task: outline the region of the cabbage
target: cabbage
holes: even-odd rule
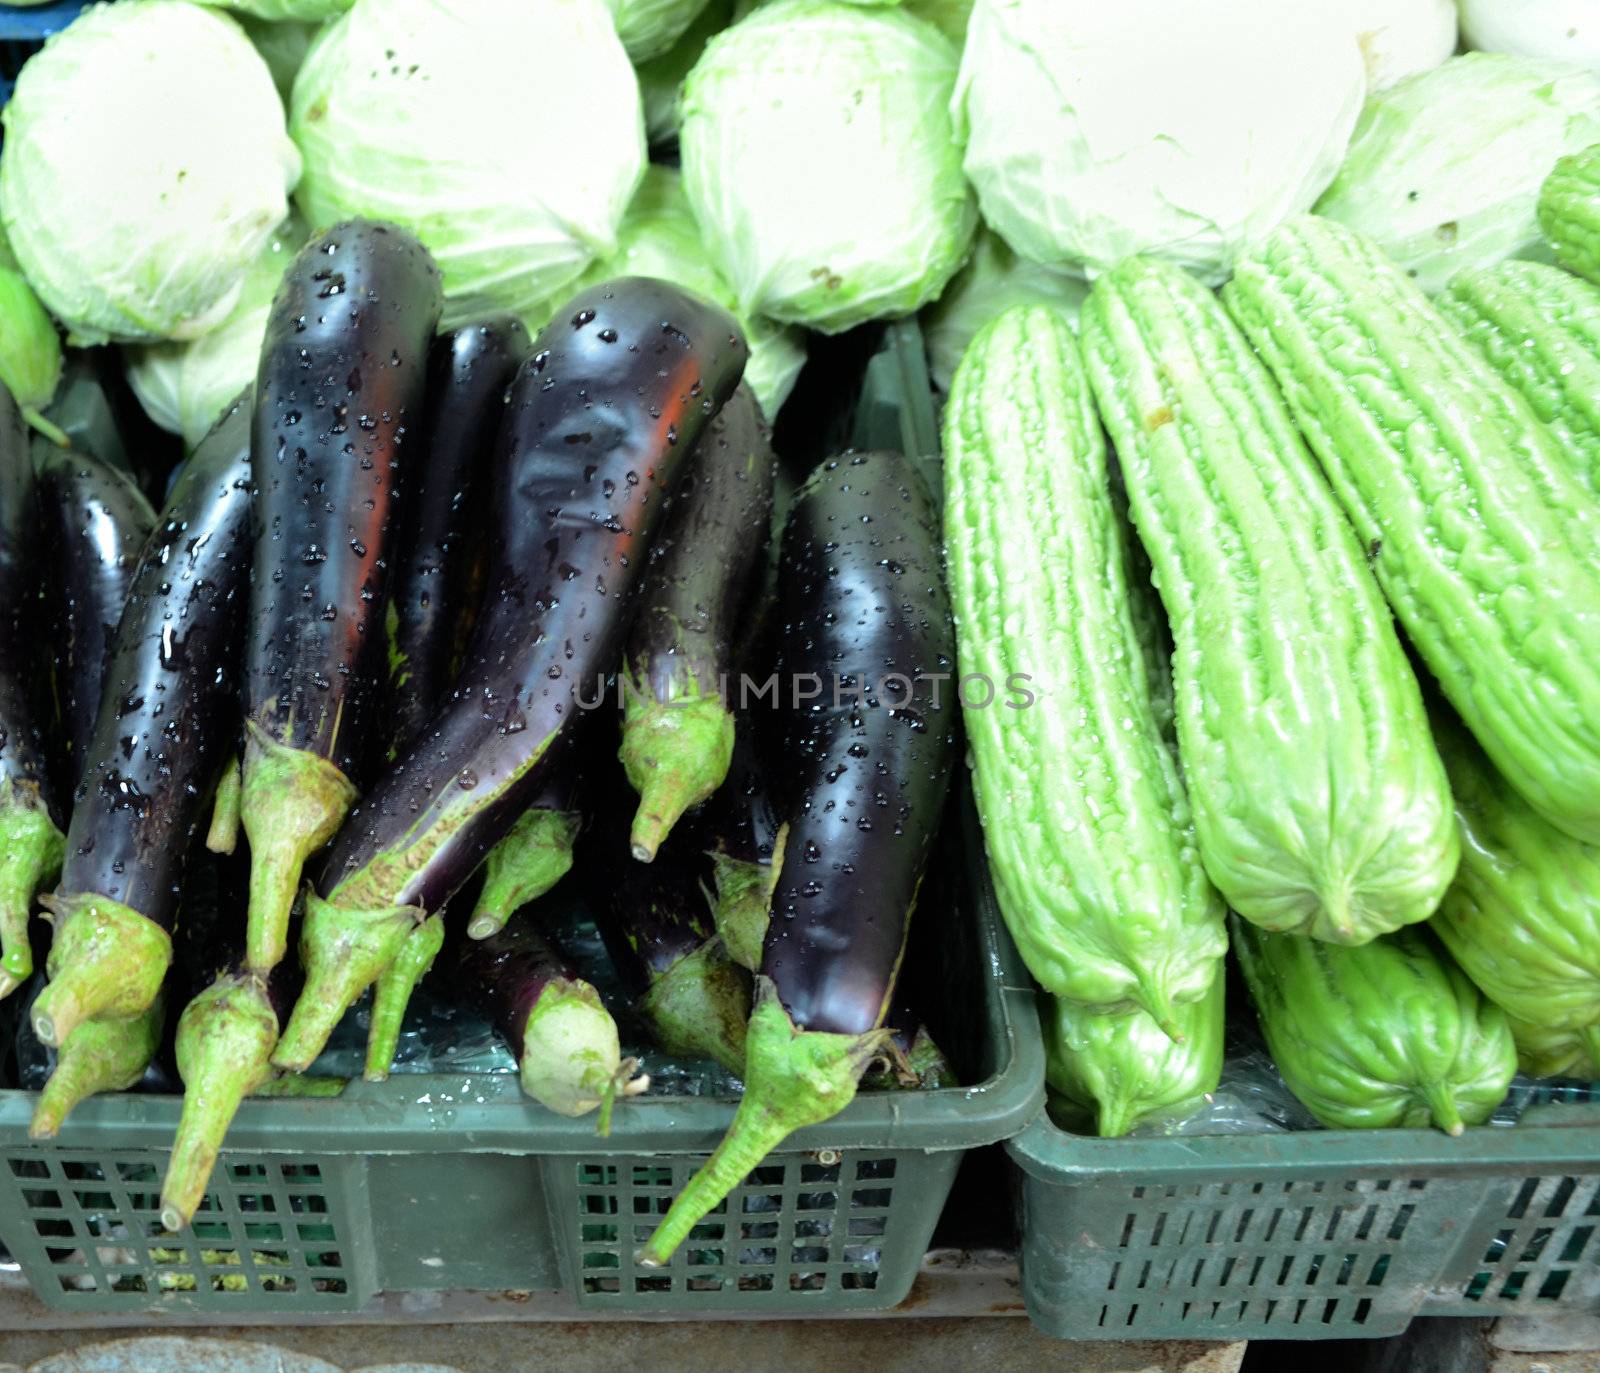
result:
[[[637,66],[637,71],[648,141],[653,146],[676,140],[679,126],[679,98],[684,80],[699,59],[710,39],[733,20],[733,0],[712,0],[670,51]]]
[[[687,31],[707,4],[709,0],[606,0],[613,14],[617,32],[630,59],[637,63],[665,54]]]
[[[1368,101],[1343,168],[1316,210],[1369,235],[1431,294],[1440,291],[1457,271],[1488,265],[1541,247],[1535,209],[1540,186],[1558,158],[1600,140],[1600,77],[1574,66],[1509,56],[1473,53],[1456,57],[1435,70],[1408,79]]]
[[[65,442],[63,434],[39,414],[54,397],[62,372],[62,351],[54,324],[20,269],[4,235],[0,231],[0,382],[11,394],[26,420],[58,442]]]
[[[1460,0],[1460,18],[1463,41],[1471,49],[1570,62],[1600,70],[1600,8],[1591,0]]]
[[[88,9],[25,64],[2,118],[7,132],[0,156],[0,216],[18,259],[39,296],[79,343],[195,337],[214,325],[231,310],[248,266],[284,215],[301,166],[267,68],[236,23],[214,11],[177,0],[122,0]]]
[[[1359,41],[1368,70],[1368,89],[1372,92],[1386,89],[1407,76],[1436,68],[1457,51],[1457,14],[1455,0],[1327,0],[1355,21]]]
[[[1042,304],[1057,309],[1076,329],[1079,311],[1089,287],[1083,279],[1019,259],[996,234],[981,229],[970,262],[954,277],[939,300],[924,311],[922,321],[931,377],[939,391],[948,393],[955,368],[971,339],[996,316],[1016,304]]]
[[[192,449],[210,429],[220,414],[255,379],[270,307],[287,266],[307,238],[304,226],[292,219],[276,233],[248,272],[239,300],[230,316],[213,330],[191,342],[147,345],[126,349],[126,372],[131,386],[150,418],[160,427],[183,436],[186,446]]]
[[[937,295],[966,254],[976,219],[947,110],[957,64],[954,49],[932,26],[895,8],[860,7],[829,0],[776,0],[713,39],[684,85],[680,141],[685,189],[715,259],[734,288],[742,312],[837,332],[871,318],[909,313]]]
[[[389,220],[410,229],[428,246],[444,273],[446,329],[500,309],[523,315],[554,296],[597,258],[615,251],[617,229],[644,167],[644,142],[637,83],[602,0],[361,0],[319,35],[295,83],[290,127],[307,161],[298,201],[313,230],[356,215]]]
[[[294,80],[312,42],[320,28],[320,24],[291,21],[267,21],[242,13],[237,19],[266,64],[281,98],[286,102],[290,95]]]
[[[225,7],[262,20],[278,22],[295,21],[321,22],[337,16],[350,8],[353,0],[201,0],[201,2]]]
[[[905,7],[908,11],[933,23],[959,48],[964,44],[969,20],[974,0],[904,0]]]
[[[734,293],[711,259],[684,192],[678,172],[651,165],[623,222],[618,252],[592,267],[578,284],[579,288],[629,274],[667,279],[738,314]],[[739,322],[751,349],[744,375],[764,413],[771,420],[789,394],[807,355],[799,331],[761,318],[744,316]],[[549,320],[550,308],[528,321],[534,333]]]
[[[1121,4],[1067,4],[1057,0],[977,0],[970,23],[954,108],[970,133],[965,163],[986,220],[1023,258],[1094,274],[1137,252],[1177,261],[1213,283],[1225,278],[1244,245],[1312,204],[1336,172],[1365,95],[1365,70],[1349,21],[1328,5],[1285,4],[1282,0],[1128,0]]]

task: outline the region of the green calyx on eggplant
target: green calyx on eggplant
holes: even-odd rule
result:
[[[304,862],[332,838],[357,796],[355,779],[382,667],[385,595],[398,532],[401,489],[413,432],[421,427],[428,354],[442,306],[441,275],[416,238],[392,225],[354,220],[335,226],[307,244],[289,265],[270,309],[256,383],[252,420],[252,471],[257,490],[252,584],[243,687],[246,735],[239,809],[252,854],[248,966],[263,976],[282,959]]]
[[[331,847],[308,909],[300,947],[308,982],[274,1057],[280,1068],[299,1069],[316,1057],[337,1017],[391,964],[411,929],[444,906],[559,769],[585,702],[617,664],[662,511],[705,424],[737,386],[748,350],[727,313],[662,281],[626,277],[579,293],[543,332],[513,383],[491,464],[494,503],[485,596],[455,689],[412,749],[402,752],[370,789]]]

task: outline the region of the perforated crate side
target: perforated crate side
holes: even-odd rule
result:
[[[964,1153],[871,1149],[774,1154],[699,1225],[664,1268],[640,1268],[633,1259],[704,1156],[571,1157],[544,1159],[545,1176],[567,1287],[586,1309],[691,1316],[699,1312],[743,1311],[754,1315],[886,1309],[898,1304],[909,1292]]]
[[[303,1314],[357,1310],[374,1292],[363,1161],[357,1159],[223,1153],[192,1229],[173,1236],[160,1223],[159,1190],[168,1155],[158,1149],[90,1150],[44,1147],[0,1147],[0,1237],[38,1296],[51,1307],[78,1312],[196,1310],[224,1319],[233,1314]]]
[[[1476,1211],[1478,1219],[1440,1275],[1437,1285],[1424,1306],[1425,1315],[1489,1316],[1546,1312],[1595,1311],[1600,1304],[1600,1167],[1598,1158],[1595,1171],[1509,1172],[1504,1176],[1479,1178]]]
[[[1038,1327],[1061,1338],[1327,1339],[1395,1334],[1404,1331],[1431,1291],[1443,1254],[1455,1248],[1476,1209],[1483,1179],[1307,1172],[1263,1181],[1214,1181],[1168,1184],[1109,1177],[1060,1186],[1021,1174],[1023,1291],[1030,1315]]]

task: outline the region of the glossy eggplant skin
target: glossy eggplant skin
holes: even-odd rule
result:
[[[196,845],[184,877],[181,915],[174,941],[174,979],[182,1008],[222,978],[246,978],[246,932],[244,918],[250,864],[248,851],[242,844],[232,854],[218,854]],[[282,1024],[291,1010],[303,980],[297,959],[285,959],[257,984],[265,986],[268,1002]]]
[[[449,965],[452,986],[459,1002],[477,1012],[505,1039],[519,1063],[523,1056],[525,1028],[531,1011],[543,991],[556,981],[577,982],[579,977],[563,954],[538,930],[535,919],[518,917],[497,933],[484,940],[458,938]]]
[[[423,735],[374,785],[334,841],[317,889],[334,904],[357,910],[412,908],[433,913],[461,885],[561,765],[584,699],[596,699],[606,675],[617,665],[662,510],[704,425],[735,390],[748,352],[727,313],[662,281],[626,277],[580,293],[541,334],[513,384],[491,471],[496,498],[487,535],[493,559],[484,601],[455,690]]]
[[[56,661],[56,687],[66,752],[65,792],[71,793],[79,782],[99,708],[106,664],[140,553],[154,526],[156,514],[131,474],[100,459],[42,441],[34,445],[43,534],[51,559],[45,609]]]
[[[711,799],[686,820],[686,835],[703,851],[738,863],[765,866],[773,861],[784,816],[775,787],[775,766],[763,744],[763,734],[774,730],[766,710],[759,708],[737,716],[733,753],[726,780]]]
[[[38,495],[29,453],[29,431],[8,391],[0,385],[0,781],[41,799],[58,825],[64,818],[50,788],[47,735],[42,683],[34,669],[40,658],[40,594],[43,578],[37,553]]]
[[[761,964],[797,1029],[859,1036],[881,1025],[892,997],[911,912],[956,765],[958,735],[953,624],[942,575],[938,513],[925,486],[908,461],[896,453],[858,453],[824,461],[798,493],[784,533],[779,574],[781,689],[803,695],[820,678],[820,695],[789,712],[785,755],[788,832]]]
[[[428,351],[442,305],[440,275],[429,254],[412,236],[390,225],[357,220],[330,228],[301,251],[283,279],[269,316],[256,383],[252,438],[256,501],[251,612],[246,642],[244,692],[247,718],[274,740],[325,759],[350,778],[356,771],[383,652],[383,605],[395,533],[403,453],[420,420]]]
[[[384,723],[394,753],[410,745],[421,733],[450,689],[459,622],[468,609],[471,539],[486,502],[481,479],[504,411],[506,391],[531,346],[526,329],[514,316],[497,315],[436,338],[428,358],[421,451],[408,480],[391,589],[389,704]]]
[[[249,590],[249,551],[252,497],[249,410],[242,397],[220,420],[186,463],[138,561],[107,666],[101,703],[76,798],[58,895],[95,894],[113,899],[170,932],[180,893],[183,864],[218,765],[237,732],[236,675]]]

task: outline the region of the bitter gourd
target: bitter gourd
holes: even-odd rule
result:
[[[1600,143],[1560,159],[1541,187],[1537,210],[1538,222],[1561,265],[1593,282],[1600,283]]]
[[[1309,216],[1284,223],[1240,263],[1223,297],[1270,367],[1363,542],[1391,606],[1451,702],[1508,781],[1546,817],[1577,838],[1600,842],[1600,508],[1530,409],[1392,263],[1352,230]]]
[[[1046,1047],[1046,1075],[1052,1098],[1052,1116],[1066,1129],[1109,1137],[1123,1135],[1154,1115],[1175,1115],[1197,1104],[1217,1087],[1223,1066],[1225,977],[1219,970],[1211,988],[1201,999],[1178,1008],[1175,1014],[1182,1039],[1174,1041],[1144,1012],[1109,1017],[1065,1000],[1041,996],[1040,1009]]]
[[[1530,1024],[1508,1016],[1521,1070],[1535,1077],[1574,1077],[1592,1081],[1600,1078],[1600,1024],[1574,1029],[1553,1028]]]
[[[1600,1023],[1600,850],[1579,842],[1548,823],[1507,787],[1475,744],[1455,722],[1441,718],[1436,729],[1449,773],[1462,840],[1462,861],[1455,880],[1432,923],[1437,934],[1482,992],[1511,1016],[1534,1025],[1572,1029]]]
[[[1459,274],[1436,302],[1491,365],[1524,397],[1540,421],[1545,424],[1592,495],[1600,495],[1600,290],[1568,272],[1543,263],[1511,260],[1485,270]]]
[[[1051,994],[1106,1011],[1144,1010],[1169,1033],[1176,1032],[1175,1007],[1208,991],[1227,943],[1221,903],[1197,860],[1187,799],[1152,696],[1152,680],[1130,608],[1123,528],[1108,489],[1105,446],[1071,328],[1050,308],[1023,305],[1007,310],[976,335],[957,370],[945,416],[945,534],[959,658],[964,677],[995,684],[994,701],[982,706],[983,690],[968,688],[964,716],[988,855],[1002,912],[1034,977]],[[1005,692],[1018,674],[1028,676],[1029,705]]]
[[[1097,280],[1082,315],[1086,368],[1122,464],[1134,524],[1149,556],[1173,633],[1179,751],[1206,871],[1234,911],[1262,927],[1355,944],[1432,914],[1450,880],[1459,854],[1445,775],[1432,741],[1417,682],[1350,526],[1305,449],[1266,370],[1210,291],[1176,266],[1134,257]]]
[[[1288,1088],[1328,1128],[1422,1127],[1431,1123],[1451,1134],[1487,1120],[1504,1096],[1516,1068],[1516,1051],[1504,1011],[1487,1001],[1424,927],[1410,926],[1355,948],[1265,931],[1234,920],[1234,946],[1270,1052]]]

